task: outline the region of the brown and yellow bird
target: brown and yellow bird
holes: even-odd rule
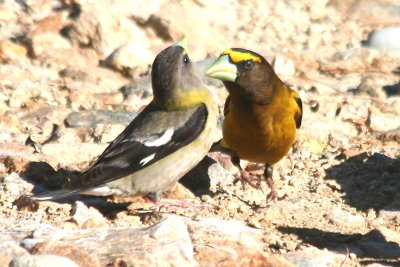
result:
[[[273,165],[284,157],[289,151],[295,140],[296,129],[301,126],[302,116],[302,102],[298,94],[279,79],[265,58],[255,52],[239,48],[225,50],[206,72],[207,76],[221,80],[230,94],[225,103],[223,130],[223,139],[216,145],[232,156],[232,162],[239,168],[242,179],[251,182],[252,176],[240,167],[240,158],[252,162],[265,164],[264,176],[271,190],[268,196],[268,200],[277,200],[278,196],[272,179]]]

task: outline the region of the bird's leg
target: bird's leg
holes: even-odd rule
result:
[[[228,148],[222,146],[221,141],[222,143],[222,139],[219,141],[214,143],[211,148],[209,152],[214,152],[218,151],[230,156],[232,164],[236,166],[239,170],[241,181],[244,188],[244,183],[246,183],[255,188],[258,189],[260,188],[257,182],[257,179],[253,177],[250,173],[245,170],[243,170],[240,164],[240,159],[236,152]]]
[[[259,185],[254,181],[258,179],[256,179],[248,172],[242,169],[241,165],[240,164],[240,158],[235,154],[236,155],[231,155],[231,160],[234,165],[238,168],[240,173],[241,181],[248,184],[254,188],[259,189]],[[244,184],[243,185],[244,187]]]
[[[282,197],[279,197],[277,192],[275,186],[273,179],[273,166],[269,164],[266,164],[265,166],[264,175],[266,182],[271,191],[267,196],[267,201],[279,201],[284,199],[287,197],[286,194]]]

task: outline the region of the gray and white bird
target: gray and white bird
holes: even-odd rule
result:
[[[217,126],[218,108],[213,94],[202,82],[201,78],[197,75],[192,63],[189,59],[185,39],[167,48],[158,54],[154,61],[151,72],[153,92],[153,99],[147,106],[104,151],[93,165],[85,171],[76,179],[68,183],[60,190],[53,191],[31,197],[35,200],[54,200],[77,194],[99,195],[103,196],[112,195],[138,195],[143,196],[151,194],[153,200],[158,201],[159,193],[170,188],[184,175],[199,163],[206,155],[213,143]]]

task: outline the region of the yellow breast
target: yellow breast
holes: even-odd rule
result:
[[[249,103],[242,98],[232,97],[228,113],[225,118],[223,126],[223,144],[236,152],[240,158],[253,162],[274,164],[287,154],[294,141],[296,129],[296,124],[294,119],[296,110],[292,99],[289,94],[284,93],[274,97],[273,101],[266,105],[258,105]]]

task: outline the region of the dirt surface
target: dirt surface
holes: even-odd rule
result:
[[[145,5],[136,7],[133,18],[120,10],[95,7],[86,1],[41,1],[23,6],[16,3],[0,2],[1,15],[0,40],[0,214],[0,229],[15,240],[22,240],[26,233],[22,231],[20,236],[12,231],[28,225],[48,224],[65,229],[90,228],[90,223],[82,225],[71,219],[71,209],[77,199],[100,211],[102,219],[92,220],[93,226],[105,225],[111,228],[151,226],[170,212],[193,219],[215,217],[228,220],[236,219],[263,231],[264,252],[282,256],[298,265],[309,266],[296,260],[296,252],[307,252],[310,247],[318,250],[308,254],[310,259],[329,251],[341,256],[338,261],[328,260],[325,266],[400,266],[400,87],[399,83],[400,49],[391,51],[369,48],[367,39],[369,33],[381,28],[400,25],[400,5],[397,0],[373,1],[337,1],[266,1],[265,5],[256,1],[226,2],[227,10],[219,18],[213,6],[203,1],[176,1],[168,6],[163,0],[156,9]],[[229,47],[244,47],[265,55],[281,78],[300,94],[304,106],[303,123],[291,152],[275,166],[274,179],[280,196],[286,196],[282,201],[266,202],[269,187],[262,181],[258,190],[235,179],[236,169],[227,163],[227,180],[215,173],[210,176],[212,186],[191,184],[197,192],[190,192],[179,186],[164,197],[186,199],[199,203],[207,204],[205,208],[183,209],[155,213],[147,212],[151,205],[139,199],[102,199],[79,197],[59,202],[41,202],[18,208],[16,200],[22,195],[41,189],[30,182],[35,181],[50,189],[59,187],[68,171],[83,171],[124,128],[131,114],[138,111],[150,101],[149,65],[160,50],[184,34],[192,37],[190,47],[199,70],[210,62],[203,58],[210,58]],[[121,119],[93,123],[93,118],[77,117],[93,126],[81,127],[68,125],[64,120],[72,113],[102,109],[121,114]],[[91,24],[89,13],[100,10],[110,22],[99,22],[102,36],[94,36],[81,29]],[[130,59],[129,64],[118,58],[107,61],[112,51],[131,40],[136,45],[123,56]],[[123,34],[129,27],[113,31],[111,25],[123,17],[133,24],[135,31],[130,40]],[[193,21],[192,28],[184,23],[184,18],[173,19],[174,9],[203,20],[203,25]],[[209,87],[217,92],[221,109],[227,94],[221,84],[205,79]],[[190,175],[192,180],[198,171],[208,172],[204,165]],[[121,39],[120,43],[104,42],[107,38]],[[227,162],[214,155],[222,167]],[[254,170],[252,174],[260,176],[261,170]],[[81,4],[79,13],[74,9]],[[215,17],[207,19],[207,13]]]

